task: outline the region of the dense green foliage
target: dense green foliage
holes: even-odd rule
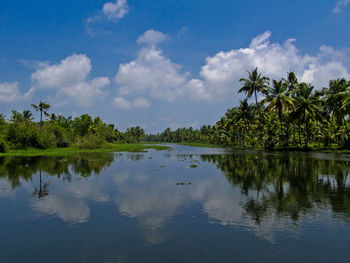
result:
[[[9,150],[27,149],[31,148],[44,149],[59,147],[71,147],[87,149],[94,149],[104,147],[109,143],[128,143],[139,142],[144,138],[145,134],[143,129],[139,127],[134,127],[128,128],[126,132],[121,132],[111,124],[107,124],[99,117],[92,118],[89,114],[84,114],[73,119],[71,116],[67,117],[53,114],[49,115],[47,111],[51,106],[40,101],[39,105],[31,104],[36,110],[40,112],[40,120],[38,123],[33,121],[33,114],[28,110],[23,111],[22,113],[14,110],[8,120],[5,119],[4,115],[0,114],[0,152],[5,152]],[[43,121],[43,112],[47,119]]]
[[[239,92],[244,92],[247,96],[246,100],[241,101],[239,106],[229,109],[223,117],[213,126],[206,125],[197,130],[192,128],[182,128],[172,131],[168,128],[160,134],[147,136],[146,139],[151,141],[170,142],[205,143],[229,146],[254,147],[260,146],[268,149],[281,148],[302,148],[306,149],[311,146],[324,147],[334,146],[338,148],[350,149],[350,132],[348,126],[350,110],[350,81],[343,79],[334,79],[329,82],[329,86],[317,91],[311,83],[298,82],[294,72],[289,72],[286,79],[268,81],[267,77],[260,75],[256,67],[249,75],[249,79],[240,79],[243,85]],[[249,103],[249,97],[254,97],[254,103]],[[258,97],[262,98],[259,102]]]

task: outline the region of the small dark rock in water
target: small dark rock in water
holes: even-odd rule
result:
[[[149,157],[149,159],[152,159],[152,157]]]
[[[187,184],[191,185],[193,183],[190,182]]]
[[[199,166],[194,164],[193,164],[192,163],[190,167],[193,168],[195,168]]]
[[[185,183],[183,182],[177,182],[176,185],[185,185]]]

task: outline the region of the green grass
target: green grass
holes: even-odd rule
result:
[[[40,149],[14,150],[11,150],[6,153],[0,153],[0,156],[54,156],[71,155],[77,153],[84,153],[107,152],[147,152],[148,149],[161,150],[167,150],[172,148],[165,146],[154,145],[136,144],[107,144],[103,148],[89,149],[83,149],[70,147],[66,148],[55,148],[42,150]]]

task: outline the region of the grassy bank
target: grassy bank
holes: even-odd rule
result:
[[[42,150],[40,149],[14,150],[11,150],[6,153],[0,153],[0,156],[54,156],[71,155],[76,153],[95,152],[145,152],[149,149],[160,150],[167,150],[172,148],[165,146],[154,145],[138,144],[107,144],[102,147],[94,149],[84,149],[71,147],[65,148],[54,148]]]

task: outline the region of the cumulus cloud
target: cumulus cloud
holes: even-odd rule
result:
[[[145,44],[140,50],[136,59],[128,63],[120,64],[118,72],[115,77],[115,81],[119,86],[119,94],[123,96],[130,95],[143,95],[145,94],[151,97],[165,99],[169,101],[175,100],[175,99],[184,94],[184,88],[188,80],[189,74],[187,73],[181,73],[181,66],[172,62],[169,58],[165,57],[162,50],[156,46],[156,44],[167,38],[161,33],[156,31],[150,30],[138,39],[138,43]]]
[[[6,83],[0,83],[0,102],[13,102],[19,100],[21,97],[21,95],[18,88],[18,83],[16,82],[10,83],[4,82]]]
[[[140,44],[144,44],[152,46],[154,46],[168,39],[168,36],[158,31],[152,30],[147,30],[143,35],[138,38],[137,43]]]
[[[300,80],[311,82],[318,88],[328,85],[329,79],[341,77],[349,78],[350,74],[340,58],[346,55],[329,47],[322,46],[315,56],[301,54],[294,44],[295,39],[289,39],[282,44],[274,43],[270,43],[271,32],[268,31],[254,38],[248,48],[234,49],[226,52],[221,51],[211,57],[206,57],[206,63],[201,69],[200,74],[200,78],[190,80],[187,87],[194,98],[206,100],[210,100],[221,99],[232,94],[236,94],[241,86],[239,79],[247,75],[247,71],[258,67],[261,72],[271,78],[279,79],[291,70],[295,71]]]
[[[148,108],[152,105],[150,103],[147,99],[140,97],[136,98],[134,101],[130,102],[124,98],[122,97],[115,97],[114,100],[114,106],[121,109],[141,108]]]
[[[336,4],[336,5],[333,10],[333,13],[340,13],[344,7],[345,8],[350,2],[350,0],[340,0],[342,1],[338,1]]]
[[[128,12],[129,11],[129,7],[127,3],[127,0],[117,0],[114,2],[108,2],[104,4],[102,11],[103,13],[107,18],[108,19],[112,20],[119,19],[123,18]]]
[[[119,85],[119,96],[148,96],[172,101],[185,96],[195,100],[216,101],[235,96],[245,96],[237,93],[241,86],[239,79],[247,76],[247,71],[258,67],[259,71],[271,78],[279,79],[287,74],[291,70],[295,71],[299,80],[313,83],[318,88],[325,87],[330,79],[341,77],[349,78],[350,74],[344,63],[345,53],[326,46],[321,46],[316,55],[302,54],[294,44],[295,39],[288,39],[282,44],[270,42],[271,32],[267,31],[253,38],[249,46],[245,48],[235,49],[228,51],[221,51],[214,55],[206,58],[206,62],[201,68],[198,78],[191,78],[189,72],[182,72],[182,66],[175,63],[165,56],[163,51],[156,45],[168,38],[163,33],[149,29],[136,41],[143,45],[135,60],[120,65],[114,81]]]
[[[11,103],[22,100],[26,100],[31,98],[33,94],[33,89],[29,89],[27,92],[22,94],[19,89],[19,85],[18,82],[11,82],[13,83],[3,82],[5,83],[0,83],[0,102],[7,103]]]
[[[130,102],[129,102],[125,99],[122,97],[115,97],[114,100],[114,104],[117,108],[124,109],[129,109],[131,106]]]
[[[94,34],[94,30],[89,26],[92,24],[101,21],[109,20],[110,21],[117,21],[123,18],[129,11],[129,7],[127,1],[128,0],[117,0],[114,2],[108,2],[104,4],[102,10],[95,14],[94,16],[87,18],[86,22],[87,30],[89,33]]]
[[[147,99],[143,98],[139,97],[141,98],[136,98],[133,103],[134,107],[145,108],[147,108],[151,106],[150,102]]]
[[[109,78],[105,77],[100,77],[89,80],[86,80],[92,68],[90,59],[85,54],[74,54],[64,59],[60,63],[52,65],[45,63],[40,66],[38,70],[31,75],[31,81],[32,79],[34,89],[52,89],[57,91],[56,96],[56,100],[62,101],[62,100],[72,100],[83,106],[91,105],[96,99],[101,99],[105,93],[104,88],[110,84]]]
[[[43,88],[57,88],[63,86],[69,86],[84,81],[91,70],[91,62],[89,58],[85,55],[81,54],[74,54],[62,60],[59,64],[54,65],[46,64],[41,65],[40,69],[33,73],[31,77],[32,81],[36,82],[38,87]]]

